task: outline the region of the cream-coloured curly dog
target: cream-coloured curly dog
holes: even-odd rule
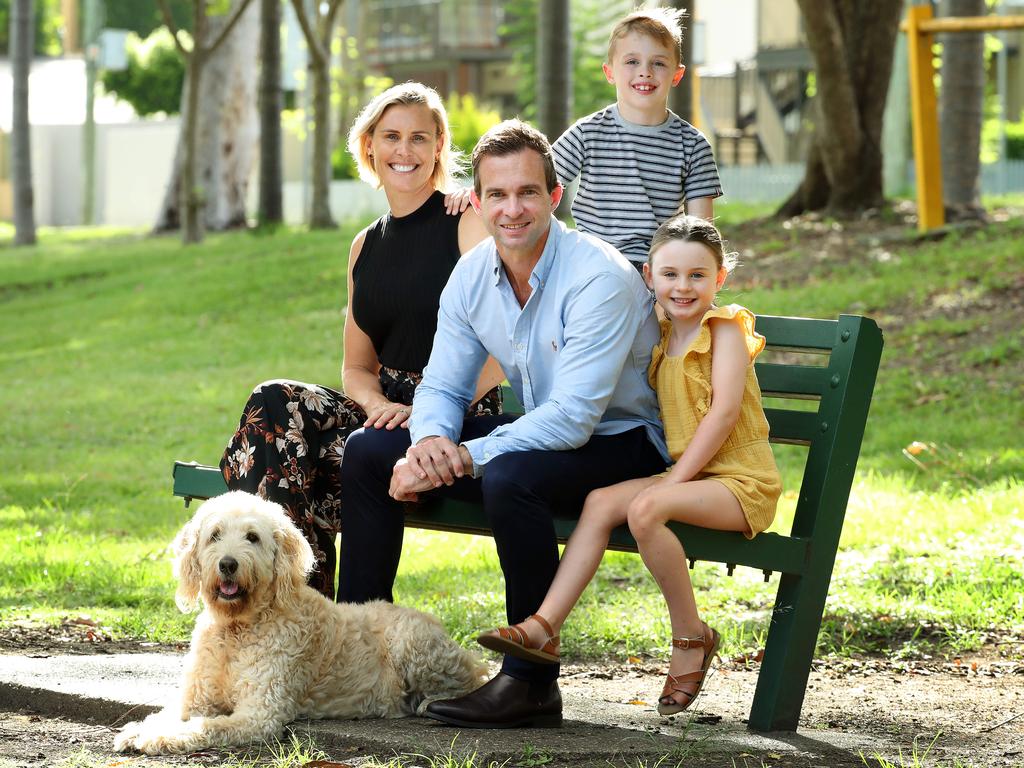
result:
[[[198,597],[205,609],[197,619],[185,665],[179,704],[128,725],[116,737],[116,750],[136,749],[149,754],[189,752],[216,745],[241,745],[277,736],[287,722],[300,718],[402,717],[423,709],[426,701],[463,695],[482,684],[486,670],[480,661],[449,638],[439,621],[423,613],[379,601],[361,605],[336,604],[305,584],[314,560],[310,547],[278,505],[244,492],[231,492],[205,502],[176,538],[174,572],[179,581],[176,600],[183,612],[194,608]]]

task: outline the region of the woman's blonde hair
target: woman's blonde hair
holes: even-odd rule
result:
[[[393,105],[421,105],[430,110],[436,128],[436,137],[441,138],[441,148],[431,178],[434,188],[446,192],[456,187],[455,178],[459,175],[463,167],[462,153],[452,145],[446,109],[439,95],[434,89],[417,82],[407,82],[387,89],[368,103],[358,115],[348,135],[347,144],[349,151],[355,159],[361,179],[379,189],[383,185],[374,168],[369,152],[372,134],[386,110]]]

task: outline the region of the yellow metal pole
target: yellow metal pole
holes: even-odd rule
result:
[[[994,15],[981,17],[946,17],[928,20],[918,23],[918,30],[926,33],[978,32],[1008,30],[1024,28],[1024,16],[1017,15],[998,16]],[[907,28],[906,21],[900,26],[905,32]]]
[[[913,135],[918,216],[918,229],[923,232],[944,225],[944,220],[939,135],[932,49],[933,34],[922,30],[922,23],[932,19],[932,8],[928,5],[913,5],[908,8],[907,26]]]

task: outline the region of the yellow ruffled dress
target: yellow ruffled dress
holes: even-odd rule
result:
[[[759,387],[753,363],[765,346],[765,338],[754,331],[755,316],[741,305],[710,308],[702,319],[698,335],[682,355],[669,357],[667,350],[672,328],[668,320],[663,321],[661,341],[654,347],[649,372],[649,380],[657,393],[669,451],[673,462],[677,462],[692,439],[700,421],[709,411],[712,398],[712,347],[709,321],[713,318],[735,320],[741,325],[750,355],[740,413],[737,423],[721,447],[695,479],[713,479],[725,485],[739,501],[750,528],[748,539],[766,529],[773,520],[781,490],[781,480],[768,440],[769,426],[763,412]]]

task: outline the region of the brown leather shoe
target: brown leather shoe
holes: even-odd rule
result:
[[[499,673],[479,689],[459,698],[432,702],[426,709],[425,716],[452,725],[468,728],[519,728],[523,727],[556,728],[562,726],[562,704],[557,682],[543,683],[532,683],[514,678],[504,673]]]

